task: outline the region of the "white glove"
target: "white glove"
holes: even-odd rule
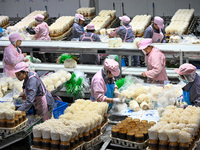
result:
[[[113,98],[113,103],[119,103],[120,101],[120,99],[118,98]]]
[[[125,99],[121,98],[113,98],[113,103],[124,103],[125,101]]]
[[[114,97],[116,97],[121,98],[122,96],[120,92],[118,91],[114,91]]]

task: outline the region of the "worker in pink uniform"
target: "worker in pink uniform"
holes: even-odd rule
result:
[[[27,112],[32,108],[34,108],[36,114],[43,117],[43,121],[49,119],[49,110],[50,112],[53,108],[54,104],[54,99],[51,94],[45,87],[43,83],[37,74],[37,73],[28,71],[28,64],[24,62],[20,62],[15,66],[14,71],[18,80],[23,81],[24,79],[23,88],[24,92],[23,93],[26,98],[25,97],[26,101],[18,108],[18,110]]]
[[[154,19],[154,23],[149,26],[144,32],[144,38],[152,38],[152,42],[155,43],[164,43],[166,42],[164,28],[164,22],[162,18],[158,16],[155,16]]]
[[[15,33],[9,36],[9,40],[11,43],[10,45],[5,48],[3,58],[4,66],[3,71],[6,76],[15,77],[14,68],[17,63],[25,61],[27,61],[29,60],[25,58],[27,54],[26,53],[22,53],[21,49],[18,47],[20,46],[23,39],[18,33]]]
[[[105,102],[109,103],[109,107],[111,107],[113,103],[122,102],[119,98],[112,98],[114,97],[113,94],[115,93],[119,93],[116,84],[115,86],[114,77],[115,77],[119,76],[120,72],[119,65],[115,60],[111,59],[106,59],[104,63],[104,65],[103,69],[99,70],[93,77],[91,83],[91,96],[90,98],[92,101]]]
[[[44,16],[40,14],[39,14],[34,17],[37,22],[37,27],[36,25],[35,29],[32,29],[28,27],[27,26],[26,31],[30,33],[30,34],[34,34],[36,39],[40,41],[51,41],[51,39],[49,35],[49,28],[47,23],[45,22],[44,21]],[[48,59],[48,62],[52,62],[51,63],[55,62],[54,58],[53,53],[46,53],[44,54],[46,55],[42,54],[39,56],[42,62],[46,62],[46,60],[45,55]],[[40,50],[38,49],[37,49],[38,51]]]
[[[144,39],[139,43],[138,44],[139,49],[144,51],[145,54],[147,59],[147,71],[143,72],[142,75],[143,77],[147,77],[147,82],[149,83],[160,84],[164,84],[164,81],[168,81],[167,72],[166,74],[165,65],[165,57],[163,53],[157,48],[153,46],[152,45],[152,39],[146,38],[148,39]]]
[[[130,22],[130,18],[127,16],[123,16],[118,18],[121,20],[121,25],[120,27],[115,29],[115,32],[111,32],[110,35],[110,37],[114,37],[118,35],[122,40],[124,42],[130,43],[134,41],[135,37],[135,36],[132,29],[131,25],[129,24]],[[132,56],[131,59],[131,65],[133,66],[140,67],[140,57],[138,56]],[[125,57],[128,61],[128,56],[126,56]]]

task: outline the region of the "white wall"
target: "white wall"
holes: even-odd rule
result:
[[[99,4],[99,12],[103,9],[113,9],[113,3],[115,3],[115,8],[117,11],[117,16],[119,16],[123,15],[122,12],[122,3],[124,3],[125,12],[127,16],[134,17],[135,15],[144,14],[148,14],[153,15],[153,11],[152,4],[153,2],[155,6],[155,15],[163,16],[163,14],[166,16],[172,16],[178,9],[189,8],[189,3],[191,7],[195,9],[195,14],[196,16],[200,16],[200,0],[94,0],[96,1],[94,2]],[[79,0],[0,0],[0,14],[9,16],[10,17],[16,17],[18,13],[19,18],[20,17],[24,17],[30,13],[30,6],[32,11],[37,10],[45,10],[45,6],[47,6],[48,12],[51,18],[52,17],[58,17],[59,13],[61,15],[74,15],[79,7]],[[80,0],[81,4],[85,1],[90,1],[88,0]]]
[[[10,17],[16,17],[18,13],[19,18],[20,17],[24,17],[27,16],[30,12],[30,8],[31,6],[31,11],[38,10],[45,10],[45,6],[47,6],[47,9],[50,17],[58,17],[59,13],[61,15],[69,16],[70,15],[74,15],[79,7],[79,0],[0,0],[0,14],[2,15],[6,15]]]
[[[200,16],[200,0],[99,0],[99,11],[103,9],[113,9],[112,3],[116,3],[114,4],[117,5],[116,11],[117,9],[117,16],[121,16],[122,14],[122,8],[121,3],[124,3],[125,11],[126,15],[133,17],[136,15],[143,14],[148,14],[153,15],[153,10],[152,3],[154,3],[155,13],[155,15],[163,16],[163,14],[166,16],[173,16],[175,12],[179,9],[189,8],[189,3],[190,5],[190,7],[195,9],[195,14],[196,16]]]

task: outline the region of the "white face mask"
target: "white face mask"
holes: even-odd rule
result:
[[[120,21],[120,25],[122,26],[123,25],[123,21]]]

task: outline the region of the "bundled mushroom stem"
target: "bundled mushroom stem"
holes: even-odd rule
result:
[[[150,140],[157,140],[158,138],[158,134],[157,129],[152,127],[153,128],[148,129],[148,135]]]
[[[35,15],[40,14],[46,17],[47,16],[47,12],[45,11],[36,10],[32,12],[30,14],[24,18],[19,22],[17,23],[13,26],[9,26],[7,29],[9,32],[11,34],[15,32],[24,33],[22,32],[26,31],[25,26],[32,27],[36,25],[36,19],[35,21],[34,16],[37,16]],[[22,36],[25,37],[25,41],[26,40],[26,36]],[[30,40],[28,37],[27,40]]]
[[[191,134],[191,136],[194,136],[195,132],[193,128],[184,128],[180,131],[185,131]]]
[[[88,100],[79,99],[73,104],[65,110],[64,114],[59,117],[59,119],[50,119],[41,124],[34,127],[33,131],[34,137],[41,137],[41,133],[43,139],[50,139],[56,141],[60,140],[63,141],[69,141],[77,136],[78,136],[83,133],[88,133],[102,123],[103,119],[102,119],[104,114],[107,110],[108,106],[108,104],[103,102],[97,103],[99,102],[92,102]]]
[[[129,104],[130,109],[135,111],[136,112],[140,110],[139,104],[136,102],[138,101],[132,100]]]
[[[174,15],[171,20],[171,24],[170,22],[169,26],[167,26],[165,30],[166,34],[170,34],[177,33],[180,35],[184,34],[184,33],[187,29],[190,21],[194,13],[194,9],[179,9]]]
[[[170,142],[178,142],[179,134],[180,130],[178,129],[174,129],[170,130],[167,130],[167,134]]]
[[[144,110],[148,110],[149,109],[149,105],[144,101],[140,104],[140,108],[142,108]]]
[[[190,143],[192,137],[191,134],[185,131],[180,131],[179,134],[179,142],[182,143]]]
[[[67,141],[69,141],[72,137],[72,132],[68,129],[66,129],[64,128],[62,133],[60,133],[60,140],[64,142]]]
[[[193,106],[188,106],[188,109],[176,108],[173,106],[168,106],[165,111],[162,115],[162,117],[158,123],[149,129],[149,138],[151,139],[155,139],[156,137],[156,130],[158,133],[159,140],[166,141],[167,141],[168,138],[170,142],[177,142],[179,141],[181,143],[189,143],[195,135],[198,129],[200,120],[198,116],[199,116],[200,108]]]
[[[47,127],[43,127],[42,130],[42,138],[45,139],[50,139],[51,137],[51,130],[50,126],[45,126]]]
[[[33,127],[33,137],[36,138],[41,138],[42,137],[42,133],[41,128],[42,130],[41,125],[37,125]]]
[[[158,131],[158,137],[160,141],[168,141],[168,136],[165,130],[162,129]]]
[[[43,79],[42,77],[42,80],[48,91],[52,91],[57,88],[62,84],[69,80],[70,80],[71,76],[71,74],[64,70],[60,70],[56,72],[44,77]]]

